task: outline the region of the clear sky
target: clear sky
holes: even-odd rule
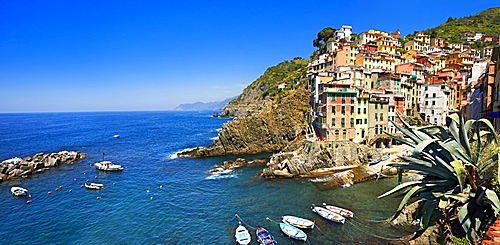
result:
[[[161,0],[135,1],[55,0],[45,1],[23,0],[0,0],[0,112],[118,111],[137,110],[170,110],[182,103],[221,101],[240,94],[245,87],[262,75],[266,68],[282,61],[300,57],[308,58],[313,50],[312,41],[320,30],[328,26],[339,29],[343,24],[352,25],[354,33],[375,29],[391,32],[400,29],[403,35],[434,27],[446,21],[450,17],[465,17],[499,5],[496,1],[455,0],[451,1],[432,0],[406,1],[400,0],[370,1],[366,0],[332,1],[276,1],[270,0],[232,1],[179,1]]]

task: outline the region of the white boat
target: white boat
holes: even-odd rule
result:
[[[323,203],[323,206],[327,209],[334,212],[339,214],[345,217],[352,218],[354,215],[355,214],[351,211],[346,209],[331,205],[327,205],[326,203]]]
[[[120,138],[120,135],[115,135],[112,137],[116,138]]]
[[[109,171],[119,171],[123,170],[123,167],[120,165],[113,164],[111,161],[103,161],[99,162],[95,162],[94,164],[95,166],[98,170]]]
[[[288,215],[282,217],[282,222],[283,222],[296,227],[298,228],[309,229],[313,229],[315,225],[315,224],[313,221],[306,219],[293,216],[288,216]]]
[[[288,236],[295,239],[303,241],[306,241],[307,239],[307,234],[298,228],[293,226],[286,223],[280,223],[280,227],[283,232]]]
[[[314,212],[326,219],[336,222],[344,224],[346,218],[339,214],[322,207],[317,207],[313,204],[311,208],[313,212]]]
[[[26,196],[28,192],[28,190],[24,188],[20,187],[12,187],[11,189],[11,193],[16,196]]]
[[[103,184],[95,183],[85,183],[85,187],[89,189],[94,189],[99,190],[105,187],[104,186]]]
[[[238,244],[243,245],[249,244],[251,241],[251,237],[248,231],[240,222],[238,227],[236,229],[235,237]]]

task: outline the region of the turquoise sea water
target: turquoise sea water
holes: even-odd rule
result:
[[[251,160],[267,156],[230,156],[201,159],[175,157],[175,153],[190,148],[209,145],[217,134],[217,129],[230,119],[211,117],[214,112],[113,112],[0,114],[0,161],[15,157],[26,157],[40,152],[49,153],[67,150],[84,152],[88,157],[73,164],[68,164],[36,174],[29,178],[0,183],[0,241],[4,244],[235,244],[234,231],[238,224],[236,213],[245,221],[255,243],[255,231],[251,226],[260,225],[268,229],[281,244],[382,244],[387,241],[381,238],[393,239],[406,233],[379,221],[388,218],[396,208],[399,199],[393,198],[375,199],[396,184],[394,178],[355,184],[348,188],[338,188],[323,190],[308,180],[264,180],[255,174],[262,166],[240,168],[222,175],[210,175],[206,173],[215,164],[241,157]],[[277,223],[268,220],[280,221],[282,215],[294,215],[316,221],[317,228],[307,231],[309,238],[307,243],[290,239],[282,234]],[[343,225],[324,220],[311,211],[309,207],[313,203],[320,204],[326,202],[353,210],[357,216]],[[100,161],[102,152],[106,152],[106,159],[126,167],[122,172],[98,172],[93,166],[93,161]],[[12,196],[9,190],[14,184],[28,188],[33,197],[21,198]],[[103,183],[106,188],[98,191],[81,188],[86,180]],[[121,135],[119,139],[112,138],[116,134]],[[59,186],[64,186],[61,190],[55,191]]]

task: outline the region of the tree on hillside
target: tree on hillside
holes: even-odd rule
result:
[[[319,32],[317,34],[317,39],[314,39],[313,42],[313,46],[316,47],[320,48],[323,45],[327,43],[329,39],[333,37],[334,34],[337,29],[334,29],[330,27],[326,27]]]

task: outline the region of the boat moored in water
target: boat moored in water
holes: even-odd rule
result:
[[[251,241],[251,237],[247,229],[239,222],[239,226],[236,229],[235,237],[238,244],[242,245],[246,245],[250,243]]]
[[[120,165],[113,164],[111,161],[103,161],[101,162],[95,162],[94,166],[99,170],[108,171],[119,171],[123,170],[123,167]]]
[[[256,229],[257,241],[262,245],[275,245],[279,244],[277,242],[271,234],[271,233],[266,230],[265,228],[258,226],[257,231]]]
[[[99,183],[85,183],[85,187],[88,189],[94,189],[99,190],[105,187],[104,186],[104,185]]]
[[[313,212],[317,213],[319,215],[324,218],[329,220],[332,221],[344,224],[346,218],[339,214],[322,207],[318,207],[313,204],[311,208]]]
[[[290,225],[286,223],[280,223],[280,227],[283,232],[284,233],[288,236],[295,239],[303,241],[306,241],[307,239],[307,234],[298,228],[294,226]]]
[[[315,225],[316,224],[312,221],[307,219],[287,215],[282,217],[282,222],[283,222],[298,228],[309,229],[313,229]]]
[[[323,203],[323,206],[327,209],[331,211],[339,214],[345,217],[350,218],[354,217],[354,213],[351,211],[346,209],[331,205],[329,205],[325,203]]]
[[[26,196],[28,192],[28,190],[24,188],[20,187],[11,187],[11,193],[16,196]]]

